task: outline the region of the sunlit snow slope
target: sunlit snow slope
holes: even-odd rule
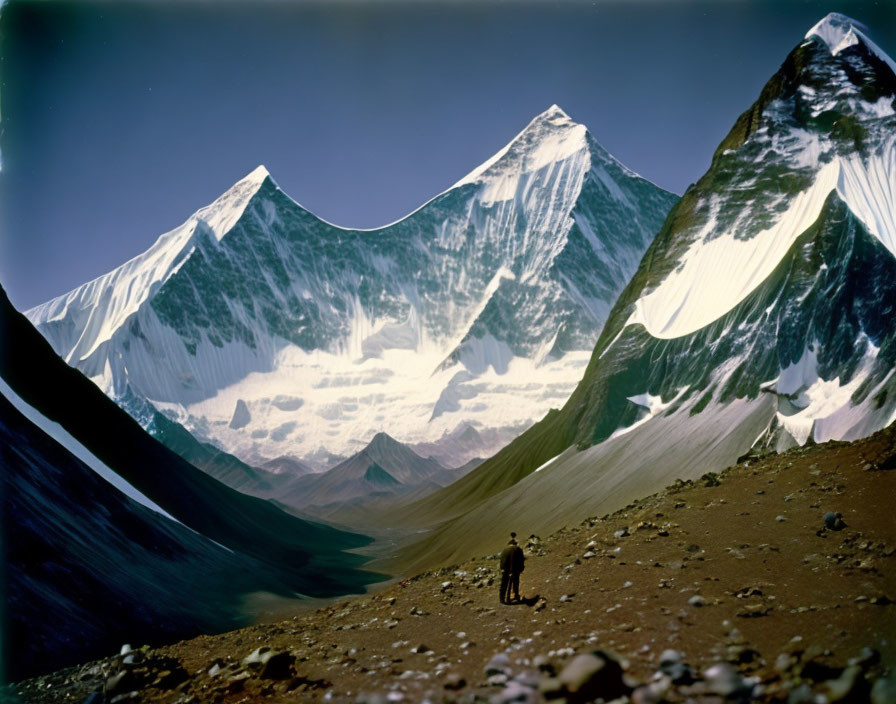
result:
[[[719,470],[743,454],[835,439],[850,440],[868,435],[896,420],[896,95],[894,64],[851,19],[833,13],[818,23],[794,49],[720,145],[706,174],[687,191],[672,211],[609,316],[582,381],[561,410],[551,414],[454,485],[425,498],[406,511],[409,523],[422,524],[462,516],[489,516],[499,533],[511,527],[511,515],[545,516],[541,529],[615,509],[674,480]],[[420,549],[421,564],[471,528],[458,519]],[[502,523],[498,506],[511,507]],[[512,486],[525,478],[525,491]]]
[[[376,231],[345,230],[320,220],[287,197],[261,166],[142,254],[108,274],[28,312],[29,317],[62,357],[89,376],[113,398],[150,402],[201,437],[253,463],[287,456],[324,464],[329,457],[357,452],[378,432],[385,431],[405,442],[450,442],[460,425],[474,427],[489,445],[446,452],[460,461],[489,454],[566,397],[578,381],[610,308],[676,199],[619,164],[578,124],[555,106],[537,117],[498,155],[406,218]]]

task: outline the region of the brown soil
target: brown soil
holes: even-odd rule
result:
[[[495,555],[395,583],[375,594],[346,599],[283,621],[174,644],[149,652],[168,672],[182,667],[191,678],[172,689],[178,678],[140,689],[132,701],[186,702],[278,702],[357,701],[359,693],[393,692],[391,701],[452,701],[501,696],[502,684],[488,685],[484,667],[492,656],[508,649],[513,671],[560,668],[572,653],[608,648],[627,660],[629,679],[649,681],[665,648],[678,649],[698,673],[715,662],[730,660],[745,674],[756,675],[764,686],[760,699],[783,702],[789,689],[799,684],[797,659],[842,667],[865,648],[878,650],[882,660],[868,679],[893,670],[896,660],[896,523],[893,506],[896,487],[896,429],[892,428],[856,443],[830,443],[742,463],[709,480],[678,484],[613,514],[529,543],[521,587],[530,604],[506,606],[499,604]],[[20,684],[18,691],[25,702],[82,702],[91,691],[102,691],[104,676],[122,670],[119,657]],[[296,658],[277,679],[265,679],[237,663],[261,645]],[[829,512],[840,512],[848,527],[839,531],[823,530],[823,516]],[[206,673],[218,658],[226,670],[212,679]],[[666,696],[675,702],[689,696],[675,691]],[[520,517],[518,532],[526,536],[525,517]]]

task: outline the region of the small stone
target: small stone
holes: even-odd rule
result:
[[[869,693],[869,686],[862,673],[861,666],[851,666],[846,668],[838,678],[827,682],[828,700],[833,704],[837,702],[848,702],[867,701]]]
[[[707,669],[703,674],[707,689],[710,692],[721,696],[734,698],[744,692],[748,687],[735,668],[731,665],[727,663],[718,663]]]
[[[775,660],[775,670],[782,674],[787,672],[797,665],[797,660],[792,653],[780,653]]]
[[[497,674],[490,675],[487,680],[488,684],[492,686],[500,686],[506,684],[508,680],[508,675],[503,673],[495,673]]]
[[[706,606],[707,602],[703,596],[699,595],[694,595],[687,601],[688,605],[696,607],[701,607]]]
[[[823,519],[824,527],[829,530],[836,531],[843,530],[847,525],[842,519],[842,514],[833,512],[828,512]]]
[[[671,649],[667,649],[661,654],[659,664],[659,670],[671,683],[678,684],[692,684],[695,680],[695,676],[693,670],[683,661],[684,655],[678,651]]]
[[[571,703],[589,701],[600,698],[609,701],[628,694],[631,690],[623,681],[621,665],[611,656],[601,650],[575,656],[564,668],[558,678],[567,695],[567,701]]]
[[[491,704],[537,704],[538,699],[535,690],[516,680],[509,681],[503,690],[490,698]]]
[[[280,680],[289,678],[291,674],[291,668],[295,660],[294,656],[287,651],[274,651],[266,646],[257,649],[243,660],[243,664],[257,671],[260,678],[267,679],[275,679]]]
[[[510,663],[509,656],[505,653],[498,653],[492,657],[485,667],[485,673],[487,676],[497,674],[507,674],[510,670]]]
[[[865,669],[872,667],[880,662],[881,658],[880,652],[870,647],[864,647],[858,656],[850,659],[849,661],[849,665],[857,665]]]
[[[803,683],[790,691],[787,700],[787,704],[815,704],[816,700],[811,688],[808,684]]]
[[[626,527],[621,529],[614,532],[614,538],[620,538],[627,537],[630,535],[629,528]]]
[[[562,698],[564,693],[564,689],[563,685],[557,677],[549,677],[541,680],[539,684],[539,691],[544,698],[548,700]]]
[[[777,522],[785,522],[789,520],[786,516],[782,515],[778,515],[775,519]]]
[[[120,650],[120,655],[124,656],[132,652],[132,650],[133,650],[131,645],[126,643],[127,644],[123,644]]]
[[[889,677],[877,679],[871,689],[870,697],[872,704],[893,704],[896,700],[896,675],[890,675]]]
[[[445,676],[444,688],[453,691],[459,690],[466,686],[466,680],[460,675],[456,673],[450,673]]]
[[[647,685],[639,687],[632,692],[631,698],[632,704],[659,704],[665,700],[665,695],[672,683],[667,676],[662,676]]]

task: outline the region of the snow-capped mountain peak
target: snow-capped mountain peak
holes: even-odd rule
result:
[[[822,19],[807,32],[804,38],[818,37],[827,44],[832,54],[835,55],[847,47],[858,43],[859,39],[856,33],[856,27],[862,27],[859,23],[844,15],[833,11]]]
[[[891,68],[896,74],[896,63],[866,35],[867,28],[863,24],[840,13],[831,12],[809,30],[805,36],[807,40],[817,37],[825,43],[834,57],[838,54],[849,47],[861,43]]]
[[[577,156],[574,166],[585,171],[590,165],[588,158],[588,132],[584,125],[574,122],[558,105],[554,105],[538,115],[512,140],[503,149],[455,184],[454,188],[467,184],[484,185],[482,199],[487,202],[503,201],[512,198],[520,181],[523,177],[560,162],[568,161]]]
[[[832,192],[842,200],[870,233],[896,257],[896,225],[892,215],[896,210],[896,83],[892,61],[847,17],[834,13],[821,20],[807,35],[809,41],[792,52],[778,74],[784,79],[740,120],[748,129],[734,128],[729,143],[715,157],[716,167],[728,185],[694,201],[681,242],[690,239],[688,250],[666,279],[639,299],[630,322],[643,324],[653,337],[668,339],[688,335],[724,316],[766,280],[792,245],[817,219]],[[789,174],[786,181],[780,179],[782,170]]]
[[[276,187],[276,185],[265,166],[260,165],[251,172],[241,179],[211,204],[197,211],[192,219],[206,224],[219,242],[226,235],[241,217],[249,203],[268,180]]]
[[[360,439],[385,430],[408,443],[442,438],[463,422],[473,423],[491,439],[487,452],[539,416],[577,381],[606,315],[676,197],[640,178],[611,158],[581,126],[554,105],[533,119],[505,148],[459,183],[393,224],[372,230],[347,229],[322,221],[282,191],[261,165],[138,257],[93,282],[30,311],[28,315],[60,354],[115,398],[147,400],[206,439],[254,463],[286,455],[302,459],[354,452]],[[496,410],[513,394],[515,407]],[[476,387],[471,381],[493,379]]]

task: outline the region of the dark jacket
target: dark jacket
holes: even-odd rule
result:
[[[523,550],[515,543],[511,543],[501,552],[500,559],[500,567],[503,572],[508,572],[518,574],[524,570],[525,556]]]

